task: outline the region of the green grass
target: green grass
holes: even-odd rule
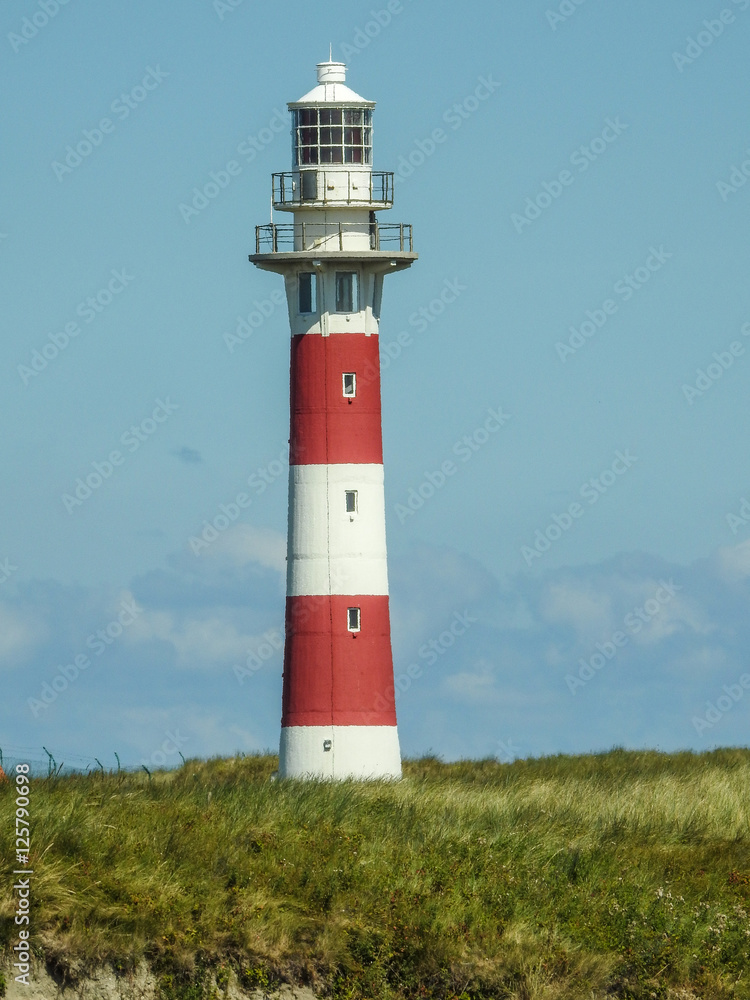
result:
[[[296,980],[335,998],[572,1000],[610,997],[750,1000],[750,750],[722,750],[700,755],[616,751],[596,756],[543,758],[504,765],[492,760],[444,764],[432,758],[406,763],[404,781],[393,784],[271,782],[277,759],[269,756],[190,762],[173,772],[76,776],[32,781],[33,945],[52,968],[71,978],[100,963],[127,970],[144,957],[159,976],[164,1000],[207,998],[209,972],[223,984],[231,967],[247,987]],[[12,896],[12,791],[0,789],[0,944],[7,952],[15,940]]]

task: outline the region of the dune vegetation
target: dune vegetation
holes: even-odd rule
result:
[[[230,978],[248,989],[290,982],[310,985],[319,997],[384,1000],[513,998],[519,1000],[591,1000],[604,997],[745,1000],[750,998],[750,749],[700,754],[614,751],[592,756],[559,756],[502,764],[494,760],[448,764],[432,758],[406,762],[401,783],[303,783],[271,780],[277,761],[272,755],[188,762],[176,771],[52,776],[31,781],[32,879],[31,926],[33,949],[56,975],[74,981],[101,965],[125,972],[145,960],[154,971],[164,1000],[219,998]],[[13,922],[13,791],[0,785],[0,941],[7,967],[17,930]]]

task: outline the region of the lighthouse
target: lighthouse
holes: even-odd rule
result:
[[[398,779],[402,773],[395,709],[386,547],[379,352],[379,324],[384,276],[409,267],[415,259],[410,225],[379,222],[378,213],[393,206],[394,173],[372,170],[373,102],[360,97],[345,84],[346,64],[330,61],[317,64],[317,85],[297,102],[291,102],[292,170],[272,175],[272,205],[287,221],[257,226],[253,265],[284,276],[291,334],[290,389],[290,459],[284,663],[279,773],[280,777],[330,779]]]

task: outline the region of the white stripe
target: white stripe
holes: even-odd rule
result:
[[[287,584],[287,596],[348,595],[388,595],[386,551],[383,466],[379,464],[342,464],[338,465],[294,465],[290,466]],[[348,514],[346,508],[346,491],[356,491],[357,512]]]
[[[397,728],[393,726],[294,726],[281,729],[279,776],[288,778],[355,779],[387,779],[396,780],[401,777],[401,760]]]

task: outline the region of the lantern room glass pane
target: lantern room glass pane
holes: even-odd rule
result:
[[[320,141],[321,145],[339,145],[342,143],[343,131],[341,127],[321,127],[320,132]]]
[[[322,163],[337,164],[345,163],[360,164],[371,164],[372,114],[370,109],[308,108],[295,110],[293,114],[294,133],[294,161],[296,165],[302,165]]]

